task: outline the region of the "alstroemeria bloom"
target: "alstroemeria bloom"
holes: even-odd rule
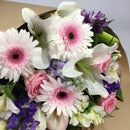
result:
[[[8,120],[8,119],[12,114],[13,113],[18,114],[20,111],[15,105],[10,98],[2,96],[0,96],[0,118],[5,119],[3,120]]]
[[[21,75],[25,77],[27,77],[34,72],[34,68],[40,69],[44,69],[48,67],[43,63],[42,56],[42,48],[38,47],[35,47],[38,45],[38,41],[37,40],[33,41],[33,37],[30,37],[30,33],[25,30],[20,30],[20,32],[19,32],[13,28],[9,30],[8,30],[5,32],[0,32],[0,79],[4,78],[11,80],[9,81],[14,80],[14,82],[18,81],[20,76]]]
[[[102,79],[106,80],[107,82],[111,84],[112,83],[116,82],[116,84],[119,80],[120,82],[120,79],[118,75],[117,70],[119,66],[117,62],[113,61],[109,64],[109,65],[107,70],[104,72],[105,76],[101,75]]]

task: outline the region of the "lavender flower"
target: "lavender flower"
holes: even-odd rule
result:
[[[82,15],[85,17],[83,22],[86,23],[90,23],[91,25],[92,27],[93,25],[92,31],[96,33],[101,33],[105,30],[103,28],[107,26],[108,26],[108,24],[105,20],[106,18],[105,17],[101,12],[100,10],[96,15],[94,12],[95,11],[89,12],[85,11],[87,10],[82,10],[81,12],[81,16]]]
[[[7,120],[7,124],[6,129],[8,130],[12,129],[17,128],[17,127],[19,124],[20,119],[20,115],[17,115],[13,113],[9,119]]]
[[[7,120],[7,124],[6,129],[9,130],[18,130],[16,129],[25,130],[30,130],[29,128],[31,128],[31,130],[35,130],[36,130],[36,126],[40,123],[39,122],[34,120],[33,117],[36,111],[37,111],[36,104],[34,101],[28,99],[30,98],[22,96],[22,99],[18,101],[14,101],[15,105],[20,109],[20,113],[18,115],[14,114],[12,114],[10,118]]]
[[[22,130],[36,130],[36,128],[40,123],[40,122],[35,120],[32,118],[28,118],[24,120]]]
[[[114,92],[116,92],[120,89],[120,85],[119,80],[117,83],[115,82],[111,84],[110,85],[107,81],[103,80],[103,83],[109,93],[110,94]]]
[[[50,65],[48,69],[47,67],[47,73],[56,79],[59,77],[62,79],[66,79],[65,78],[62,73],[62,69],[64,65],[66,62],[60,60],[54,59],[52,59]]]
[[[20,114],[25,114],[32,115],[37,111],[36,104],[34,101],[29,100],[29,98],[27,97],[22,97],[22,99],[20,100],[15,102],[15,104],[20,110]]]

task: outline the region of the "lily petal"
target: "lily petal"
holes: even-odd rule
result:
[[[45,115],[41,110],[40,104],[38,104],[37,109],[38,109],[33,118],[38,121],[40,121],[40,123],[37,127],[36,130],[45,130],[47,126],[46,127],[46,122]]]
[[[75,13],[79,14],[81,11],[80,7],[76,4],[78,3],[73,2],[69,2],[65,1],[66,2],[63,2],[59,5],[57,10],[55,14],[55,15],[59,15],[61,17],[65,17],[73,13]]]
[[[108,46],[102,43],[100,44],[99,44],[93,48],[93,56],[91,60],[92,63],[95,64],[100,64],[105,62],[111,57],[106,54],[110,53],[114,52],[118,47],[118,44],[116,43],[111,47]]]
[[[28,27],[30,31],[33,35],[36,35],[36,32],[40,31],[40,28],[38,27],[40,19],[38,15],[32,10],[28,8],[23,8],[22,11],[22,15],[24,20],[27,22],[28,26]],[[36,29],[38,30],[35,30]]]
[[[56,115],[56,111],[55,111],[51,114],[47,115],[47,125],[48,129],[53,130],[66,130],[66,129],[68,125],[68,117],[64,115],[63,114],[63,113],[59,116]]]
[[[89,78],[85,80],[87,81],[84,82],[86,82],[86,86],[88,90],[91,95],[99,95],[105,98],[109,95],[109,94],[106,89],[105,89],[103,85],[102,80],[96,77],[94,77],[95,81],[96,82],[91,82],[93,81]]]
[[[49,57],[47,54],[46,50],[47,52],[47,50],[44,49],[42,52],[42,48],[38,47],[36,49],[35,47],[35,52],[31,60],[32,60],[32,63],[35,68],[40,69],[46,69],[49,65],[50,64]]]
[[[75,64],[79,61],[84,58],[88,58],[92,56],[93,50],[92,49],[88,49],[85,51],[81,53],[83,54],[80,54],[77,58],[69,60],[64,66],[62,70],[63,75],[67,77],[73,78],[78,77],[82,75],[83,75],[83,73],[76,70],[75,68]]]

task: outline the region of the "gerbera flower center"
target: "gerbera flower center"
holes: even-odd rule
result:
[[[73,40],[75,37],[76,36],[72,33],[74,32],[70,32],[68,36],[70,40]]]
[[[14,64],[12,65],[18,65],[22,63],[23,63],[23,62],[25,58],[25,52],[23,48],[17,47],[12,47],[14,48],[9,48],[6,53],[6,59],[7,57],[6,61],[7,59],[8,63]]]
[[[60,98],[61,98],[61,99],[66,97],[68,95],[64,92],[60,92],[56,95]]]

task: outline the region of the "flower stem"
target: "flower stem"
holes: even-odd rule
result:
[[[99,34],[101,33],[97,33],[97,34],[99,41],[99,42],[107,44],[109,46],[111,46],[115,43],[120,43],[119,39],[118,39],[114,36],[106,32],[102,32],[104,33]]]

